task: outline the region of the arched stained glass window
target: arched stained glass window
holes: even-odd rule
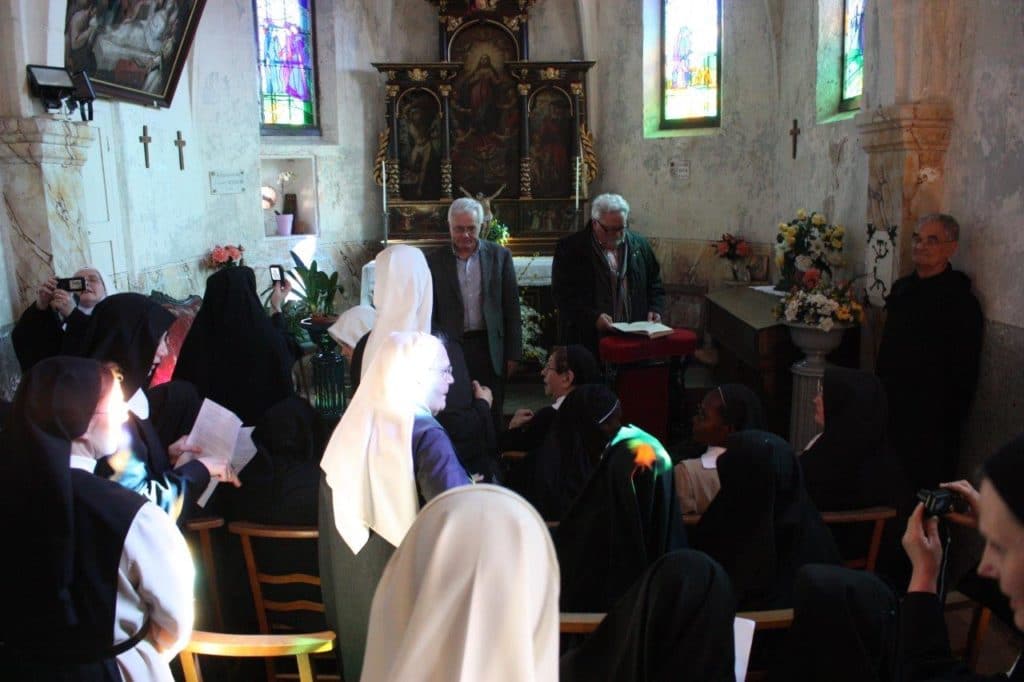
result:
[[[864,44],[863,23],[866,0],[844,0],[844,10],[842,68],[842,87],[839,111],[848,111],[860,108],[860,102],[863,89],[864,57]]]
[[[261,103],[261,120],[263,131],[271,133],[316,131],[319,125],[317,113],[313,0],[254,0],[258,62],[259,66]]]
[[[662,33],[662,105],[661,128],[710,127],[720,125],[721,91],[721,0],[663,0]]]

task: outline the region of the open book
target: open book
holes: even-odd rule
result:
[[[622,333],[642,335],[652,339],[671,334],[674,330],[672,328],[660,323],[654,322],[638,321],[629,323],[613,323],[612,328]]]

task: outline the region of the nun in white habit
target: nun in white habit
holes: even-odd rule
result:
[[[385,564],[412,524],[421,505],[450,488],[471,483],[469,477],[459,463],[448,436],[433,416],[444,407],[451,380],[451,366],[441,341],[423,332],[395,332],[383,337],[359,387],[330,440],[321,463],[322,475],[319,494],[320,572],[328,624],[338,635],[338,653],[345,680],[358,680],[362,664],[371,599]]]
[[[457,682],[558,682],[559,637],[558,632],[559,567],[548,529],[538,513],[522,498],[507,489],[487,484],[448,491],[426,506],[387,565],[373,601],[363,678],[375,682],[397,682],[409,680]]]

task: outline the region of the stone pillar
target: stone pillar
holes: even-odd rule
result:
[[[17,300],[12,302],[19,313],[33,300],[38,283],[55,272],[60,276],[68,276],[88,261],[89,248],[84,216],[84,188],[81,170],[95,135],[87,124],[41,116],[30,118],[0,118],[0,183],[5,209],[0,215],[0,225],[7,235],[7,265],[16,278]]]
[[[941,211],[945,181],[944,161],[953,122],[951,107],[945,102],[922,102],[909,104],[897,104],[861,113],[857,119],[861,145],[868,154],[869,175],[867,191],[869,235],[865,250],[867,304],[861,340],[861,366],[869,370],[873,369],[884,318],[884,300],[894,280],[911,272],[911,238],[917,219],[924,214]]]

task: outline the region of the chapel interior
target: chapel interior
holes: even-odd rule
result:
[[[896,228],[887,281],[911,272],[910,235],[918,217],[935,212],[952,213],[963,227],[953,266],[969,275],[985,316],[978,388],[963,433],[961,474],[970,478],[983,458],[1020,430],[1024,391],[1024,289],[1018,280],[1024,248],[1024,81],[1024,5],[1018,0],[867,0],[863,23],[863,93],[856,108],[841,111],[843,0],[721,0],[720,119],[706,125],[670,129],[661,124],[662,0],[519,0],[532,61],[561,64],[583,88],[575,103],[592,139],[583,181],[558,194],[560,227],[585,224],[587,197],[614,191],[631,202],[630,227],[652,241],[668,294],[668,323],[706,333],[708,295],[731,287],[732,271],[710,246],[725,233],[744,236],[775,278],[772,248],[779,225],[806,208],[846,227],[846,276],[868,282],[875,266],[868,225]],[[291,251],[340,275],[339,312],[359,302],[361,271],[385,241],[423,238],[401,220],[410,185],[384,196],[389,165],[382,168],[382,135],[391,119],[388,65],[427,65],[426,80],[441,78],[437,0],[318,0],[314,4],[317,130],[293,135],[263,126],[253,1],[206,0],[171,100],[160,104],[98,97],[91,122],[49,113],[29,91],[27,65],[64,65],[68,1],[2,0],[0,15],[0,279],[0,398],[11,399],[21,374],[10,341],[11,330],[41,280],[92,263],[113,276],[117,291],[161,292],[179,300],[203,292],[208,271],[200,264],[214,245],[241,244],[263,290],[269,283],[268,265],[292,263]],[[510,225],[517,265],[552,252],[542,217],[533,223],[514,216],[513,192],[456,172],[454,178],[421,177],[415,191],[433,193],[439,207],[464,193],[494,196],[493,207]],[[871,369],[885,311],[868,304],[866,320],[854,341],[851,364]],[[285,193],[294,197],[294,234],[277,236],[273,216]],[[546,284],[541,274],[530,289],[543,302]]]

